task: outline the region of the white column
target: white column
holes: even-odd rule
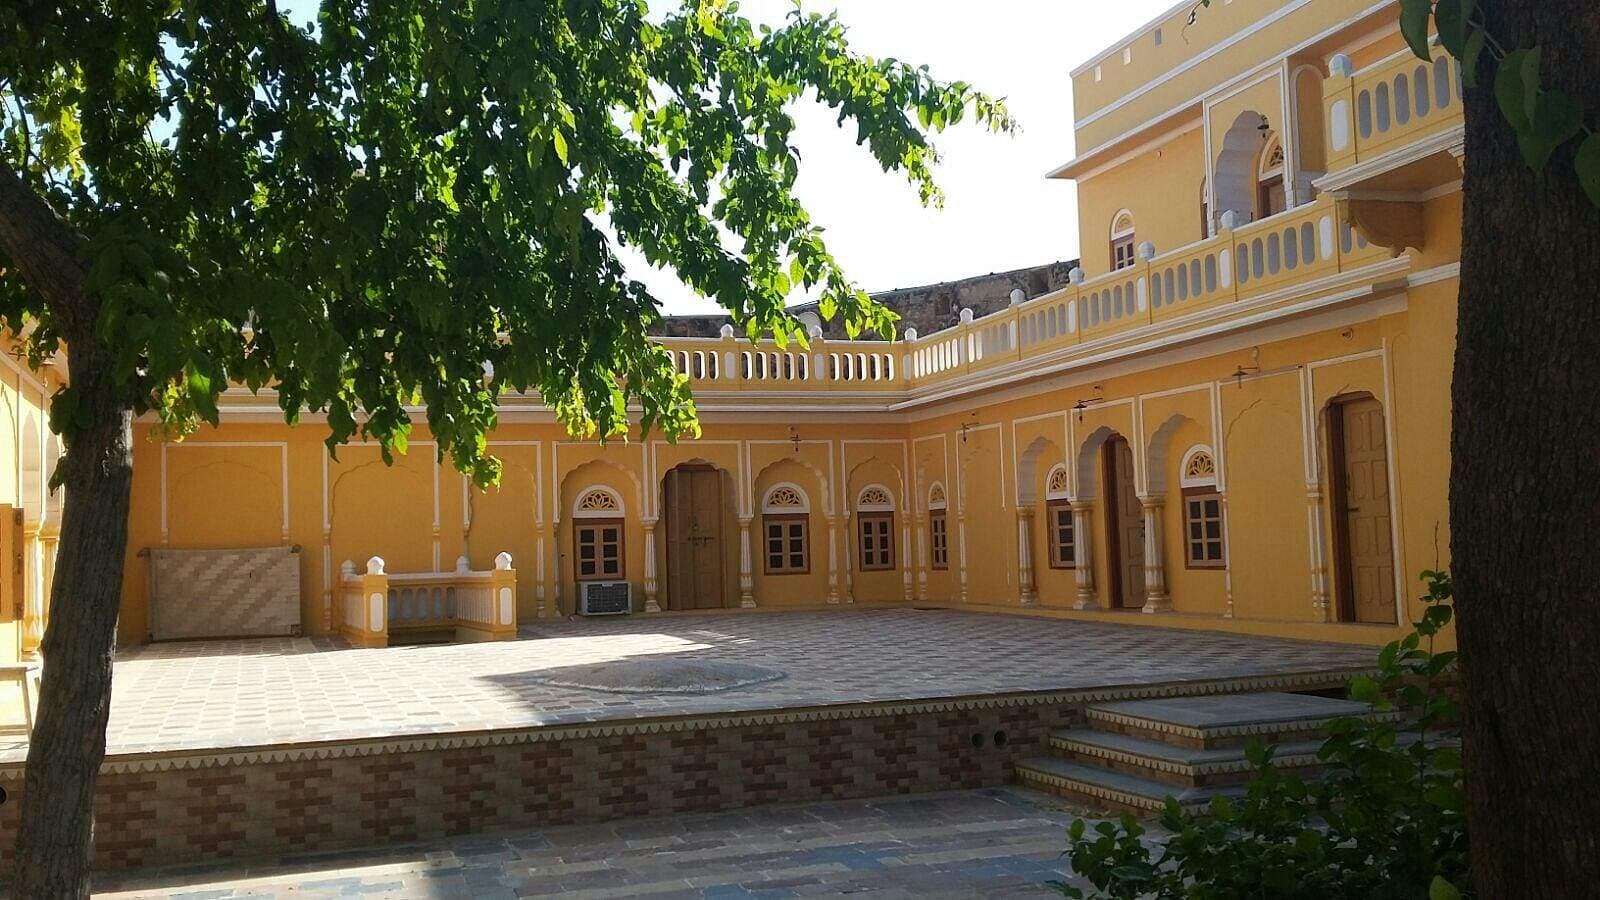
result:
[[[1039,601],[1035,583],[1032,559],[1032,524],[1034,513],[1032,506],[1017,508],[1019,595],[1020,604],[1025,607],[1037,606]]]
[[[536,617],[540,619],[546,618],[547,614],[546,605],[547,594],[546,579],[546,558],[545,537],[541,533],[536,542],[536,566],[535,583]]]
[[[1163,548],[1163,512],[1164,497],[1160,495],[1140,497],[1143,514],[1144,548],[1144,576],[1146,591],[1146,600],[1142,612],[1151,613],[1168,611],[1173,607],[1166,587]]]
[[[903,589],[903,598],[907,603],[914,601],[913,574],[914,563],[911,552],[911,527],[908,520],[902,520],[902,527],[900,557],[900,566],[902,571]]]
[[[755,608],[756,604],[753,594],[753,574],[751,554],[751,527],[753,519],[749,516],[739,516],[740,534],[740,608]]]
[[[855,603],[853,574],[854,570],[853,555],[851,549],[857,539],[853,530],[856,526],[853,517],[847,512],[844,517],[844,540],[842,547],[843,599],[846,604]]]
[[[926,601],[928,597],[928,574],[929,562],[928,557],[926,515],[918,519],[915,530],[916,538],[916,579],[917,583],[915,596],[917,600]]]
[[[1325,509],[1324,498],[1319,483],[1306,484],[1306,494],[1308,505],[1309,556],[1311,584],[1311,602],[1316,615],[1323,621],[1332,621],[1334,616],[1329,597],[1325,528]]]
[[[1220,502],[1220,508],[1222,519],[1224,570],[1225,606],[1223,614],[1223,618],[1232,618],[1234,614],[1234,602],[1231,575],[1231,555],[1228,529],[1229,525],[1229,519],[1227,505],[1227,494],[1222,494]]]
[[[969,584],[967,566],[965,512],[964,507],[958,515],[957,530],[959,577],[959,601],[964,604],[970,602]]]
[[[1093,509],[1093,501],[1074,501],[1071,506],[1073,518],[1075,562],[1075,578],[1077,590],[1077,598],[1073,605],[1074,610],[1087,610],[1100,608],[1094,578],[1094,558],[1091,540],[1092,535],[1091,516]]]
[[[831,605],[836,605],[840,603],[838,571],[838,533],[837,520],[832,516],[827,516],[828,563],[828,590],[826,602]]]
[[[657,571],[655,529],[658,519],[641,519],[644,541],[644,573],[645,613],[654,613],[662,611],[658,599],[659,588]]]

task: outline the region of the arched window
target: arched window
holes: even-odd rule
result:
[[[574,533],[574,570],[577,581],[621,580],[624,576],[624,508],[620,497],[608,488],[592,487],[581,492],[573,507]]]
[[[857,563],[860,571],[876,571],[891,570],[895,568],[893,546],[894,524],[894,503],[892,494],[884,485],[872,484],[863,488],[857,495],[856,506],[858,545]]]
[[[1046,515],[1049,543],[1049,567],[1055,569],[1070,569],[1075,567],[1075,539],[1073,519],[1069,495],[1070,485],[1068,468],[1063,464],[1057,464],[1048,474],[1046,492]]]
[[[1135,262],[1135,229],[1133,215],[1127,210],[1121,210],[1113,217],[1110,236],[1111,269],[1116,270],[1133,266]]]
[[[1185,561],[1188,568],[1222,568],[1226,566],[1223,526],[1222,496],[1218,490],[1215,460],[1209,447],[1197,444],[1185,453],[1180,466],[1180,482],[1183,498],[1185,522]]]
[[[929,490],[928,496],[930,568],[934,570],[947,570],[949,565],[947,509],[948,505],[944,486],[939,482],[934,482]]]
[[[762,501],[763,531],[765,541],[764,572],[769,575],[804,574],[809,572],[809,500],[803,489],[792,483],[783,482],[774,485],[767,490]]]
[[[1275,134],[1269,132],[1260,155],[1257,168],[1257,186],[1256,217],[1260,219],[1283,212],[1287,208],[1284,186],[1284,149],[1281,139]]]

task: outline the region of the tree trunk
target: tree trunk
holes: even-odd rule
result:
[[[1487,65],[1484,78],[1466,96],[1464,215],[1458,342],[1454,377],[1450,515],[1465,705],[1465,774],[1475,887],[1486,897],[1588,895],[1600,882],[1600,645],[1600,333],[1600,213],[1583,195],[1573,172],[1574,143],[1562,148],[1537,175],[1522,161],[1513,132],[1497,108]],[[1544,83],[1583,100],[1590,123],[1600,102],[1600,8],[1590,0],[1483,0],[1490,32],[1507,48],[1540,45]]]
[[[121,595],[131,483],[131,406],[128,393],[114,382],[112,357],[95,339],[99,302],[88,292],[83,238],[0,159],[0,250],[50,309],[68,347],[70,386],[79,403],[66,437],[67,452],[60,469],[66,494],[48,625],[40,648],[44,663],[37,718],[28,753],[15,860],[15,895],[20,898],[88,897],[94,788],[103,757],[111,693],[112,660]]]
[[[94,789],[105,749],[111,693],[112,662],[123,575],[131,481],[131,410],[101,384],[106,374],[90,370],[93,360],[80,364],[79,357],[96,355],[71,349],[69,370],[75,389],[82,391],[87,417],[71,441],[63,462],[65,498],[58,558],[50,606],[51,616],[40,648],[44,664],[37,723],[29,749],[17,847],[16,889],[18,898],[88,897]]]

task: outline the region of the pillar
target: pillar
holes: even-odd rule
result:
[[[1075,578],[1078,597],[1072,607],[1078,610],[1088,610],[1100,608],[1094,578],[1094,556],[1091,540],[1092,536],[1091,515],[1093,508],[1093,501],[1074,501],[1071,505],[1073,520]]]
[[[928,572],[929,566],[926,515],[917,517],[915,529],[916,547],[915,545],[916,587],[915,598],[920,601],[926,602],[928,598]]]
[[[1035,511],[1031,506],[1018,506],[1017,515],[1019,594],[1020,604],[1025,607],[1037,606],[1039,601],[1034,576],[1032,557],[1032,525]]]
[[[1311,590],[1311,602],[1315,615],[1322,621],[1332,621],[1334,617],[1328,593],[1328,570],[1325,529],[1325,502],[1319,483],[1306,484],[1306,495],[1308,503],[1308,523]]]
[[[658,599],[659,586],[657,575],[655,529],[658,520],[654,518],[641,519],[644,542],[644,573],[645,613],[656,613],[661,611]]]
[[[853,530],[855,526],[853,518],[847,511],[844,517],[843,530],[842,557],[843,603],[850,604],[855,603],[854,590],[854,568],[851,548],[857,537]]]
[[[753,572],[751,550],[751,528],[753,516],[740,516],[738,520],[740,531],[739,583],[740,589],[740,607],[748,609],[757,607],[753,594]]]
[[[1164,495],[1140,496],[1143,515],[1144,545],[1143,549],[1146,601],[1142,611],[1148,614],[1172,610],[1172,603],[1166,587],[1163,546],[1163,521]]]
[[[963,509],[958,513],[957,522],[957,544],[959,575],[959,601],[964,604],[970,601],[969,581],[967,567],[965,515],[964,504]]]
[[[546,608],[547,591],[546,582],[546,561],[545,538],[542,533],[536,540],[536,562],[535,583],[536,617],[540,619],[546,618],[547,613]]]
[[[1234,614],[1234,601],[1231,576],[1231,550],[1229,538],[1229,517],[1227,505],[1227,494],[1223,492],[1221,496],[1220,507],[1222,516],[1224,571],[1225,605],[1223,613],[1223,618],[1232,618]]]
[[[838,529],[836,517],[826,516],[828,549],[828,590],[826,602],[831,605],[836,605],[840,603],[838,568]]]
[[[912,572],[914,565],[911,550],[911,527],[908,520],[902,520],[902,528],[900,556],[903,586],[903,600],[908,603],[914,601],[913,576]]]

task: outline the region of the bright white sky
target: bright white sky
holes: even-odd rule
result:
[[[1074,258],[1078,252],[1075,192],[1071,183],[1044,179],[1045,173],[1074,156],[1069,70],[1170,7],[1172,0],[984,0],[803,0],[806,10],[838,10],[856,52],[927,65],[942,80],[964,80],[1006,100],[1022,131],[1010,138],[964,124],[944,133],[935,142],[944,159],[935,176],[947,195],[943,210],[923,208],[904,180],[883,174],[869,154],[853,144],[854,130],[841,131],[824,107],[797,105],[797,143],[803,154],[797,191],[815,221],[825,227],[828,244],[851,278],[870,292],[924,284]],[[648,284],[670,314],[718,311],[715,301],[695,295],[669,274],[653,271],[639,257],[631,257],[630,272]],[[741,0],[740,12],[756,21],[777,24],[792,7],[792,0]]]

